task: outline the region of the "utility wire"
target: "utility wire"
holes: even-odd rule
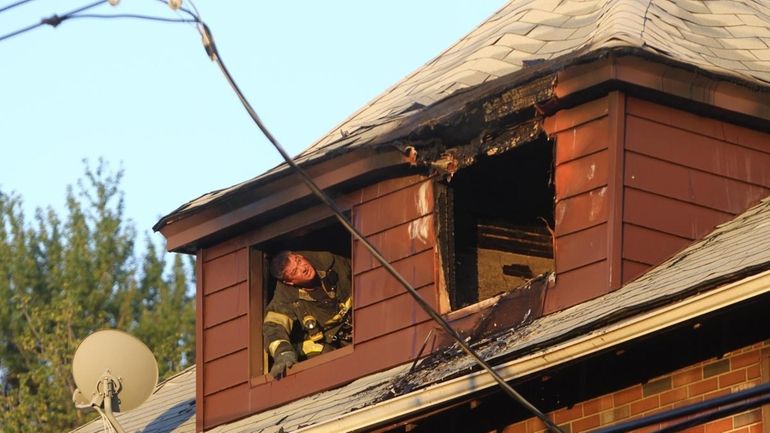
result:
[[[16,2],[0,8],[0,13],[7,11],[16,7],[32,1],[33,0],[21,0]]]
[[[76,14],[68,17],[67,19],[77,19],[81,18],[94,19],[136,19],[174,23],[197,23],[198,21],[194,19],[174,18],[159,17],[137,14]]]
[[[298,173],[304,182],[316,197],[332,210],[338,220],[356,239],[360,241],[377,260],[410,294],[422,309],[452,337],[468,355],[472,357],[481,367],[487,371],[507,394],[537,417],[554,433],[564,433],[550,418],[529,402],[514,389],[483,359],[468,344],[418,293],[412,286],[382,255],[378,250],[348,219],[328,195],[323,192],[303,169],[299,167],[263,123],[258,115],[243,94],[225,66],[214,43],[209,27],[195,15],[194,16],[199,22],[205,48],[211,59],[216,62],[231,87],[254,122],[291,168]]]
[[[60,15],[55,14],[47,18],[41,19],[39,23],[34,24],[15,31],[11,33],[0,36],[0,41],[2,41],[27,32],[44,25],[51,25],[52,27],[56,27],[64,21],[71,18],[78,13],[83,12],[107,2],[107,0],[100,0],[68,12],[60,16]],[[5,8],[15,6],[12,5]]]
[[[344,228],[360,241],[377,260],[407,291],[424,311],[449,335],[456,340],[457,344],[485,370],[486,370],[507,394],[541,420],[553,433],[565,433],[542,412],[529,402],[507,383],[485,360],[481,358],[459,334],[425,301],[411,285],[382,255],[378,250],[358,229],[354,227],[328,195],[323,192],[303,169],[299,167],[263,123],[236,83],[223,62],[215,45],[209,28],[196,13],[184,8],[177,8],[190,16],[193,20],[170,19],[133,14],[99,15],[79,13],[106,2],[106,0],[101,0],[59,16],[55,15],[41,20],[41,22],[0,37],[0,41],[26,32],[46,24],[56,27],[65,20],[73,18],[130,18],[169,22],[195,22],[202,37],[204,46],[209,57],[216,62],[231,87],[254,122],[286,162],[301,178],[315,196],[331,209]],[[167,4],[165,0],[158,0]]]
[[[669,410],[600,429],[594,431],[594,433],[623,433],[662,423],[684,418],[684,420],[661,428],[658,433],[664,432],[671,433],[678,431],[751,408],[759,406],[770,401],[770,382],[741,391],[682,407]]]

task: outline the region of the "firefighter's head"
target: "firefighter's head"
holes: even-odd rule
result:
[[[289,251],[281,251],[272,258],[270,266],[270,273],[277,279],[288,285],[303,287],[310,286],[312,282],[316,279],[317,274],[311,263],[302,255]]]

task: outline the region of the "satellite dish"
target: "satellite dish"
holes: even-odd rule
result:
[[[77,388],[72,396],[77,408],[94,408],[104,415],[118,431],[122,430],[111,413],[128,411],[141,405],[152,393],[157,384],[158,370],[155,358],[150,350],[138,339],[124,332],[116,330],[102,330],[89,335],[80,344],[73,358],[73,376]]]

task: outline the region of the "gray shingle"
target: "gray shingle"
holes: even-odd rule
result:
[[[745,51],[732,53],[728,50],[763,50],[769,48],[766,39],[770,41],[770,8],[760,0],[733,1],[673,0],[514,0],[440,55],[383,93],[300,154],[299,161],[323,155],[328,151],[327,144],[337,142],[336,149],[355,148],[354,140],[341,140],[340,129],[356,135],[356,125],[375,125],[415,114],[419,111],[406,111],[416,100],[437,101],[459,88],[478,85],[494,77],[517,72],[522,67],[519,59],[534,58],[549,59],[585,48],[587,52],[603,48],[628,46],[639,47],[720,74],[737,77],[770,87],[765,64],[753,62],[735,62],[740,59],[762,59],[767,56],[764,52],[755,54]],[[195,199],[175,212],[194,208],[207,203],[247,183],[258,182],[264,175],[241,184]],[[507,67],[477,68],[482,60],[499,61],[517,58]],[[367,139],[357,141],[358,145],[378,139],[367,130]],[[713,52],[693,46],[693,44],[727,50]],[[462,74],[463,68],[490,75]]]
[[[720,225],[707,236],[618,290],[600,297],[538,319],[520,328],[507,331],[490,340],[477,343],[476,347],[484,357],[501,359],[525,353],[530,348],[545,347],[580,329],[586,330],[571,338],[578,338],[590,329],[597,333],[619,318],[608,319],[620,311],[642,311],[664,301],[693,295],[695,289],[703,291],[718,287],[723,278],[734,275],[758,273],[770,265],[770,199],[766,199],[732,220]],[[441,369],[409,375],[410,364],[365,377],[340,388],[316,394],[246,418],[214,428],[211,433],[242,432],[292,432],[304,426],[330,420],[377,402],[398,380],[409,380],[413,391],[443,380],[458,373],[471,370],[473,363],[467,356],[461,355],[445,362]],[[195,369],[191,368],[161,384],[147,402],[135,410],[118,416],[128,431],[188,433],[194,432]],[[95,421],[77,429],[78,433],[95,433],[101,430],[101,421]]]

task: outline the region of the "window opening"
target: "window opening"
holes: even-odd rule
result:
[[[261,268],[251,274],[260,276],[253,283],[254,294],[262,303],[255,310],[257,316],[255,346],[265,349],[252,352],[261,359],[261,365],[252,359],[254,376],[269,373],[279,378],[292,365],[352,343],[352,282],[350,269],[351,249],[351,239],[349,233],[332,219],[317,224],[298,230],[254,247],[252,253],[252,265]],[[271,265],[280,252],[289,252],[280,261],[284,270],[279,281],[271,272]]]
[[[479,156],[474,164],[458,171],[443,187],[438,195],[439,221],[442,260],[451,308],[455,310],[484,300],[517,287],[533,277],[554,270],[553,242],[550,227],[554,227],[553,143],[542,139],[520,146],[502,154],[493,156]]]

